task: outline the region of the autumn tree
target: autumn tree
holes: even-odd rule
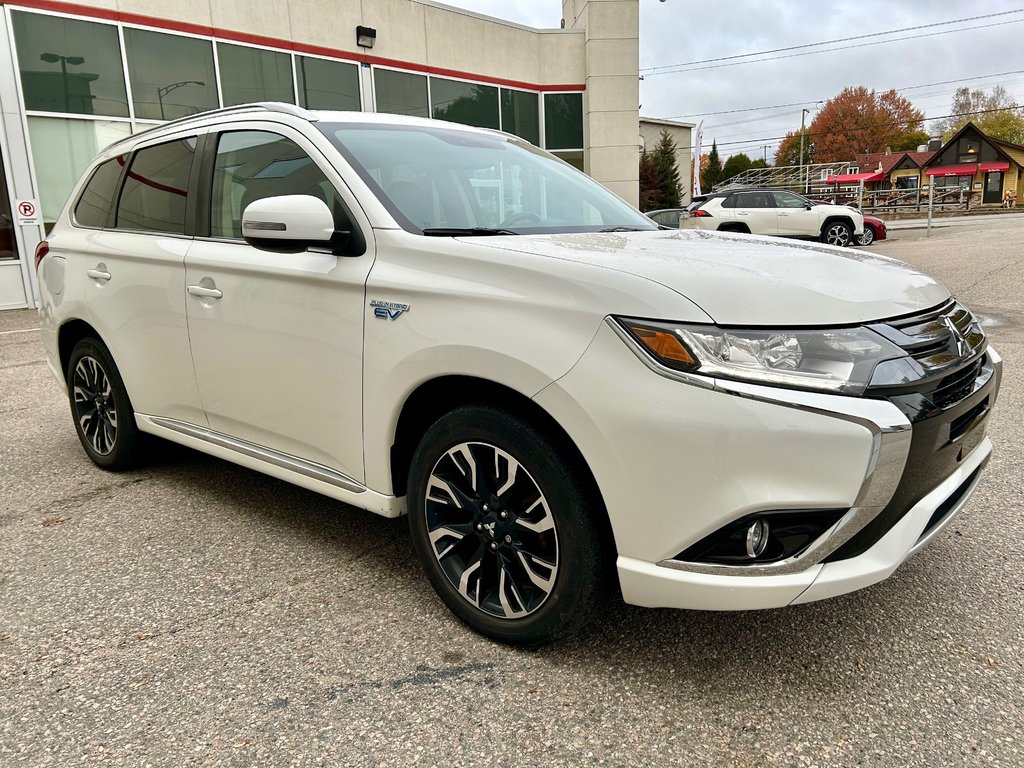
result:
[[[826,163],[852,160],[857,153],[884,151],[888,147],[893,150],[912,149],[928,138],[923,132],[924,114],[894,90],[879,93],[862,86],[846,88],[833,98],[825,102],[806,131],[803,162],[808,162],[808,148],[811,141],[816,149],[813,162]],[[776,154],[776,165],[799,165],[800,132],[795,130],[786,136]]]
[[[935,126],[936,132],[943,135],[944,140],[948,140],[953,134],[969,121],[973,122],[983,133],[998,139],[1019,144],[1024,143],[1024,107],[1012,100],[1009,94],[1003,86],[995,86],[990,94],[980,89],[971,90],[966,87],[959,88],[955,93],[950,111],[951,117],[938,121]]]
[[[702,167],[702,172],[701,181],[702,191],[706,194],[711,192],[715,184],[722,180],[722,173],[723,169],[719,153],[717,149],[717,143],[713,141],[712,149],[708,155],[708,161],[706,167]]]
[[[791,131],[784,137],[776,151],[774,165],[780,167],[800,165],[800,131]]]

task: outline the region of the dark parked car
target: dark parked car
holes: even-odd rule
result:
[[[687,209],[683,208],[670,208],[668,209],[663,209],[647,212],[645,215],[660,225],[676,229],[680,228],[680,216],[685,215]]]

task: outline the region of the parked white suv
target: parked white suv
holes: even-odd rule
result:
[[[88,169],[37,255],[44,343],[53,372],[65,390],[87,456],[102,468],[122,471],[138,461],[148,432],[390,517],[408,513],[414,546],[440,598],[473,629],[503,641],[534,644],[568,634],[585,623],[617,584],[627,603],[711,610],[769,608],[829,597],[878,582],[941,531],[972,493],[993,447],[984,430],[1000,384],[1001,362],[975,318],[933,279],[879,255],[662,229],[581,173],[518,138],[496,132],[400,116],[306,111],[285,105],[248,105],[169,123],[106,148]]]
[[[697,200],[688,208],[689,216],[684,216],[681,222],[683,228],[812,239],[840,247],[854,244],[863,233],[864,221],[860,212],[847,206],[840,206],[814,201],[787,190],[760,189],[741,189],[712,194]]]

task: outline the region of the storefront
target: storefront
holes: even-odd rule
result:
[[[1024,163],[1024,147],[987,136],[972,123],[967,123],[941,148],[925,166],[925,175],[930,179],[940,200],[955,197],[965,202],[968,207],[981,206],[998,206],[1024,198],[1024,175],[1021,170]]]
[[[259,101],[287,101],[307,108],[376,111],[437,118],[510,132],[557,153],[635,205],[637,194],[638,14],[635,2],[618,3],[618,17],[588,9],[589,0],[565,0],[565,30],[538,30],[420,0],[335,0],[328,8],[324,0],[255,0],[246,4],[168,4],[165,17],[129,12],[125,8],[153,9],[145,0],[118,3],[119,10],[47,0],[23,0],[3,6],[0,60],[0,308],[32,306],[35,302],[34,248],[59,213],[74,182],[98,150],[116,140],[165,121],[223,106]]]

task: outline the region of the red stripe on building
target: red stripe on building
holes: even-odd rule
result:
[[[87,6],[76,3],[53,0],[18,0],[11,2],[0,0],[0,5],[50,11],[91,18],[139,25],[214,38],[221,41],[245,43],[293,51],[297,53],[319,55],[354,62],[393,67],[439,76],[452,77],[503,86],[544,92],[559,91],[584,91],[586,86],[579,84],[539,84],[443,68],[298,42],[174,20]]]

